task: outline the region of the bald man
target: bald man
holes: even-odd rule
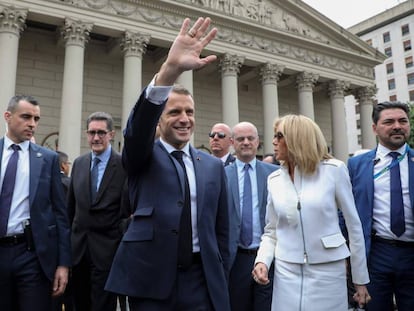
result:
[[[235,161],[235,157],[230,153],[230,149],[233,144],[233,138],[232,140],[231,130],[229,126],[223,123],[216,123],[212,128],[209,134],[209,142],[211,151],[214,156],[221,159],[225,167]]]

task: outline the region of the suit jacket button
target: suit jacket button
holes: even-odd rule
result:
[[[178,230],[174,229],[172,229],[171,232],[176,235],[178,235]]]
[[[177,203],[178,207],[183,207],[184,206],[184,202],[182,201],[178,201]]]

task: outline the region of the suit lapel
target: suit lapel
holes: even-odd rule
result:
[[[374,164],[376,153],[376,149],[374,149],[367,153],[367,155],[364,159],[365,163],[362,164],[362,172],[367,172],[366,177],[366,183],[367,187],[366,191],[368,206],[371,206],[373,209],[374,189],[374,181],[373,177],[374,173]]]
[[[205,192],[205,179],[204,177],[206,172],[203,171],[202,162],[202,156],[201,152],[200,152],[191,146],[190,147],[190,153],[192,160],[194,168],[195,179],[197,192],[197,219],[200,220],[201,218],[203,204],[204,200]]]
[[[98,202],[110,183],[114,174],[115,174],[117,167],[115,160],[114,162],[114,158],[113,156],[114,152],[112,149],[111,154],[111,155],[109,159],[103,175],[102,178],[101,182],[99,186],[97,195],[96,196],[96,202]]]
[[[29,148],[30,177],[29,196],[29,206],[32,206],[34,198],[35,198],[35,194],[37,191],[38,183],[40,179],[40,175],[42,171],[43,165],[44,157],[43,153],[41,153],[37,145],[30,143]]]
[[[263,167],[261,162],[257,161],[256,162],[256,172],[257,184],[259,211],[260,209],[260,217],[261,225],[264,226],[264,220],[265,216],[266,204],[263,205],[263,202],[266,202],[267,199],[265,193],[266,193],[265,189],[267,182],[267,178],[264,171],[264,167]]]
[[[229,166],[228,172],[229,172],[228,178],[228,182],[230,186],[230,190],[232,198],[234,203],[232,207],[230,207],[234,209],[237,216],[240,221],[241,216],[240,213],[240,207],[239,209],[240,204],[239,185],[238,177],[237,166],[234,161],[234,163],[233,164]]]
[[[4,138],[1,138],[0,141],[0,175],[2,170],[1,164],[2,162],[3,149],[4,145]]]
[[[414,209],[414,150],[410,148],[408,151],[408,160],[409,180],[409,191],[411,207]]]

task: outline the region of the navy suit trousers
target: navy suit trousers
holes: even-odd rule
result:
[[[35,252],[27,250],[26,242],[14,245],[0,246],[0,311],[41,311],[50,310],[51,306],[51,295],[52,287],[51,283],[46,277],[40,265]]]
[[[229,290],[231,306],[232,311],[271,311],[271,305],[273,285],[273,278],[274,274],[273,263],[269,272],[269,279],[272,281],[265,285],[257,284],[253,279],[251,273],[253,269],[256,256],[254,253],[250,254],[242,253],[238,252],[230,272],[229,286]]]
[[[371,302],[367,306],[368,311],[386,311],[393,310],[393,292],[395,295],[398,311],[414,311],[414,247],[403,247],[389,244],[373,239],[368,264],[370,278],[370,282],[367,286],[369,292],[372,298]]]

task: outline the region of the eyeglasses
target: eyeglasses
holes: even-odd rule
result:
[[[274,139],[281,140],[283,137],[284,139],[284,134],[280,132],[276,132],[274,135]]]
[[[91,130],[85,132],[92,138],[96,136],[94,135],[98,135],[99,138],[103,138],[108,132],[109,131],[99,130],[97,131]]]
[[[258,137],[256,136],[249,136],[245,137],[241,136],[243,137],[235,137],[234,139],[238,142],[240,143],[245,141],[246,138],[249,142],[255,141],[254,140]]]
[[[211,138],[213,138],[217,135],[219,139],[222,139],[226,137],[226,134],[222,132],[211,132],[207,135]]]

